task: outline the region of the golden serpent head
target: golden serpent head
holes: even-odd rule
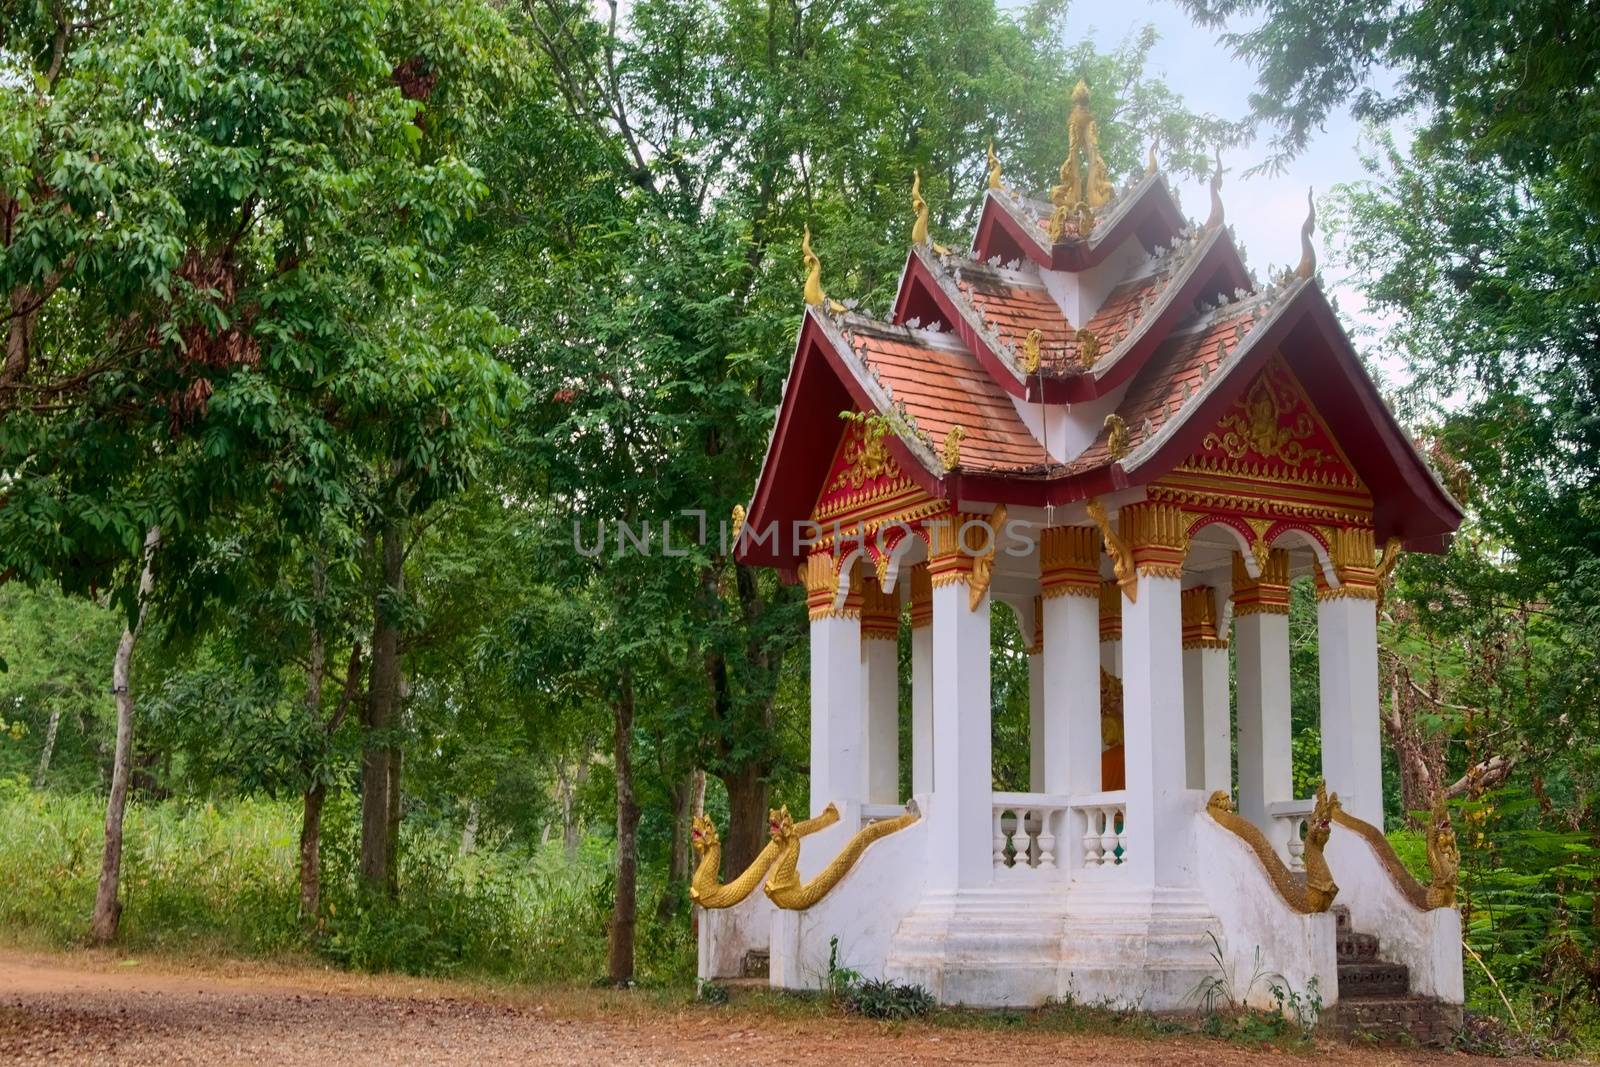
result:
[[[697,854],[702,854],[711,848],[720,844],[720,837],[714,825],[706,815],[697,815],[692,819],[691,834],[691,845]]]
[[[1307,841],[1320,847],[1328,841],[1335,811],[1339,809],[1340,803],[1337,793],[1328,794],[1324,783],[1318,786],[1314,807],[1307,823]]]
[[[782,841],[793,835],[794,823],[786,805],[778,809],[769,809],[769,831],[773,841]]]
[[[1215,790],[1208,799],[1206,808],[1210,811],[1231,812],[1235,809],[1228,790]]]

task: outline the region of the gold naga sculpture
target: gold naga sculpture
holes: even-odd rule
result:
[[[1304,883],[1285,865],[1259,828],[1237,813],[1227,790],[1217,790],[1208,800],[1207,811],[1215,821],[1238,836],[1254,851],[1279,895],[1294,910],[1303,914],[1315,914],[1329,911],[1338,892],[1324,855],[1333,820],[1341,809],[1337,794],[1329,795],[1324,786],[1319,785],[1314,808],[1308,819],[1304,854],[1305,874]]]
[[[804,285],[804,301],[808,306],[821,307],[825,305],[829,311],[837,314],[848,310],[845,306],[836,301],[829,300],[822,287],[821,278],[822,267],[820,259],[811,248],[809,225],[803,229],[802,248],[803,261],[806,271],[806,277]]]
[[[788,910],[806,910],[822,900],[849,872],[870,844],[918,821],[920,815],[913,810],[896,817],[875,822],[859,830],[825,868],[809,881],[802,884],[798,875],[798,863],[803,824],[795,824],[785,809],[774,813],[771,825],[772,843],[781,850],[764,890],[775,906]]]
[[[1441,796],[1435,799],[1427,836],[1427,848],[1432,884],[1424,885],[1412,875],[1381,830],[1342,809],[1335,811],[1333,822],[1361,837],[1369,846],[1397,889],[1418,910],[1455,906],[1460,859],[1453,829]]]
[[[1001,166],[1000,162],[995,152],[994,141],[990,139],[987,159],[988,165],[987,184],[989,189],[998,190],[1003,189]]]
[[[735,906],[749,896],[760,883],[782,851],[781,845],[774,839],[768,843],[744,872],[727,884],[718,881],[722,850],[719,833],[708,817],[701,815],[694,818],[691,831],[691,846],[701,858],[691,879],[690,896],[693,903],[709,909],[721,909]],[[823,829],[839,820],[837,807],[831,803],[817,817],[795,824],[785,808],[769,811],[769,824],[775,824],[781,819],[789,822],[796,839]]]
[[[956,424],[951,427],[943,442],[941,453],[941,461],[946,471],[954,470],[960,463],[960,444],[967,434],[963,426]]]

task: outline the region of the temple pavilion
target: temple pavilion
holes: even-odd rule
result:
[[[1398,551],[1440,552],[1462,516],[1369,379],[1318,282],[1308,214],[1300,264],[1258,285],[1227,228],[1216,178],[1205,223],[1187,221],[1156,162],[1126,188],[1114,189],[1099,155],[1086,87],[1078,86],[1060,183],[1042,200],[1011,190],[994,155],[971,250],[946,252],[931,242],[920,188],[899,293],[886,319],[868,318],[829,299],[808,239],[805,312],[769,451],[737,544],[738,558],[805,583],[810,619],[810,812],[774,815],[774,842],[738,891],[701,892],[701,976],[709,980],[765,968],[774,987],[817,988],[831,958],[867,976],[919,982],[944,1003],[1027,1006],[1062,997],[1156,1010],[1193,1007],[1209,979],[1224,979],[1236,996],[1266,1003],[1271,983],[1322,1002],[1461,1004],[1459,920],[1445,876],[1432,888],[1413,881],[1384,844],[1376,618],[1381,588]],[[1012,611],[1030,650],[1029,791],[996,792],[991,769],[991,612]],[[1289,589],[1299,575],[1315,581],[1322,775],[1330,800],[1294,795],[1291,775]],[[898,640],[909,617],[910,751],[901,748]]]

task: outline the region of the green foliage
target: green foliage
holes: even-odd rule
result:
[[[872,979],[856,983],[843,997],[843,1006],[847,1012],[871,1019],[900,1021],[930,1014],[936,1003],[932,994],[919,984],[900,982],[888,979]]]

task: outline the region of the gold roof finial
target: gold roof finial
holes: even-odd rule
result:
[[[1211,203],[1210,214],[1205,225],[1208,230],[1218,229],[1224,222],[1224,209],[1220,194],[1224,172],[1220,155],[1220,147],[1217,147],[1215,157],[1215,168],[1210,181],[1210,193]]]
[[[821,262],[811,248],[809,226],[805,225],[803,233],[802,246],[803,261],[807,271],[804,287],[804,299],[807,306],[818,307],[823,305],[825,298],[821,283]]]
[[[1316,215],[1312,191],[1308,187],[1308,215],[1301,229],[1302,258],[1294,273],[1294,278],[1311,279],[1316,272],[1316,257],[1311,237],[1315,229],[1315,221]]]
[[[1159,141],[1159,134],[1156,134],[1152,139],[1149,149],[1146,168],[1145,172],[1147,176],[1156,174],[1158,170],[1157,155],[1157,149]]]
[[[1090,93],[1086,82],[1080,78],[1072,93],[1072,108],[1068,118],[1068,152],[1059,172],[1059,183],[1052,188],[1050,198],[1054,208],[1049,228],[1052,239],[1059,240],[1064,236],[1066,222],[1076,215],[1079,238],[1086,238],[1093,225],[1093,210],[1111,202],[1115,193],[1107,169],[1098,149],[1098,126],[1088,107]]]
[[[994,190],[1002,190],[1001,173],[1001,166],[995,151],[993,138],[989,143],[987,156],[988,162],[988,176],[987,180],[988,188]]]
[[[912,190],[912,206],[915,216],[911,237],[912,244],[921,245],[930,243],[928,216],[929,208],[920,191],[920,171],[914,170]]]

